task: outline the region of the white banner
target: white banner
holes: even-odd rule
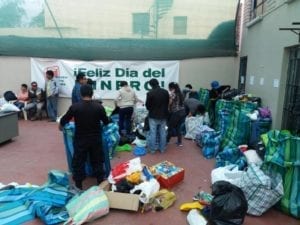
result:
[[[114,99],[116,96],[121,81],[127,81],[136,92],[138,96],[141,100],[145,100],[146,94],[150,88],[148,81],[153,78],[155,78],[160,82],[160,86],[167,89],[169,82],[178,82],[179,76],[179,61],[91,61],[59,60],[53,59],[31,58],[31,80],[37,82],[40,87],[45,88],[45,72],[48,70],[53,70],[57,81],[59,85],[59,95],[62,97],[71,97],[71,93],[76,80],[76,76],[79,72],[83,72],[87,77],[93,80],[94,84],[93,86],[95,95],[100,97],[103,99]]]

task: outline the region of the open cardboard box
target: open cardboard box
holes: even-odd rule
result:
[[[104,190],[107,197],[109,201],[109,207],[115,209],[129,210],[134,211],[138,211],[139,207],[139,195],[134,194],[122,193],[118,192],[114,192],[110,191],[110,186],[111,186],[108,181],[104,181],[98,186]]]

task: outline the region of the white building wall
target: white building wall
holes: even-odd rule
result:
[[[292,27],[292,22],[300,22],[300,0],[291,1],[288,5],[285,0],[268,0],[266,3],[265,13],[263,14],[262,19],[256,23],[244,28],[242,41],[241,56],[247,56],[248,60],[247,69],[246,92],[258,96],[262,97],[263,106],[269,106],[272,112],[273,122],[273,127],[279,129],[281,128],[284,94],[285,96],[285,90],[288,61],[287,47],[293,46],[298,44],[298,36],[290,31],[279,31],[279,28],[284,27]],[[251,0],[246,0],[245,5],[245,25],[251,23],[249,14],[251,9],[249,4]]]
[[[45,18],[45,27],[39,28],[0,28],[0,35],[18,35],[30,37],[60,37],[59,31],[64,38],[102,38],[106,39],[131,38],[141,38],[139,34],[133,34],[133,13],[150,13],[151,19],[155,14],[153,8],[154,0],[132,0],[128,1],[120,0],[100,0],[91,0],[87,1],[77,0],[70,1],[60,0],[48,0],[44,6]],[[206,39],[213,30],[221,23],[235,19],[236,9],[238,0],[211,0],[208,2],[205,0],[173,0],[172,7],[163,16],[158,23],[158,39]],[[187,16],[187,34],[181,35],[174,35],[173,31],[174,23],[174,16]],[[147,35],[142,38],[155,38],[154,32],[151,32]]]
[[[210,82],[213,80],[218,80],[222,83],[231,85],[232,87],[236,87],[237,82],[237,72],[236,68],[238,68],[236,58],[232,57],[221,57],[217,58],[206,58],[186,60],[180,61],[179,84],[180,82],[181,87],[190,82],[197,91],[201,87],[206,88],[210,88]],[[1,76],[0,89],[0,98],[6,90],[11,90],[18,93],[21,84],[23,83],[30,84],[31,80],[31,75],[30,58],[26,57],[0,57],[0,72]],[[59,115],[65,112],[71,103],[70,98],[60,98],[58,107]],[[113,106],[112,101],[108,100],[103,102],[106,105]]]

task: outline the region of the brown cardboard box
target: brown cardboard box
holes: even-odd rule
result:
[[[109,202],[109,204],[110,208],[127,210],[138,211],[139,207],[139,195],[134,194],[122,193],[118,192],[106,191],[105,194],[107,195]]]
[[[111,189],[111,184],[107,181],[103,181],[99,186],[100,188],[104,190],[107,197],[109,201],[109,204],[110,208],[127,210],[138,211],[139,207],[139,195],[125,193],[115,192],[110,191]]]

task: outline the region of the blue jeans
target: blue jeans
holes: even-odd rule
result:
[[[47,98],[47,110],[49,118],[50,119],[54,121],[56,120],[57,116],[57,107],[58,97],[56,96],[50,96],[48,97]]]
[[[166,148],[166,119],[157,119],[149,118],[149,126],[150,130],[149,130],[148,146],[151,152],[155,152],[158,148],[160,151],[160,152],[164,152]]]

